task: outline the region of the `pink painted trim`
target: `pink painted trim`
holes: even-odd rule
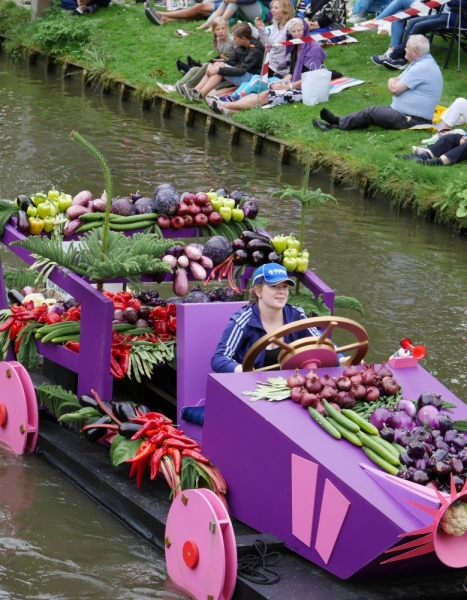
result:
[[[336,487],[326,478],[323,496],[315,548],[325,563],[328,564],[348,511],[350,503]]]
[[[291,464],[292,484],[291,488],[292,496],[292,534],[307,546],[311,547],[312,527],[316,494],[316,490],[318,474],[318,465],[310,461],[293,454],[291,455]]]

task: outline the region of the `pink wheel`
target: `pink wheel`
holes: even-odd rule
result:
[[[13,361],[9,362],[0,362],[0,441],[9,446],[15,453],[33,452],[36,446],[38,431],[38,410],[35,391],[29,375],[20,363]]]
[[[231,600],[235,588],[237,569],[237,554],[234,533],[229,516],[224,506],[214,493],[206,489],[184,490],[174,500],[168,515],[166,527],[165,550],[168,574],[176,585],[195,598],[212,598],[212,600]]]

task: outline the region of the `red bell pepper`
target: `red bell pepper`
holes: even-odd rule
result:
[[[167,334],[167,323],[166,321],[158,320],[154,320],[153,323],[153,328],[156,333],[160,335]]]
[[[129,307],[133,308],[138,312],[140,309],[142,304],[141,301],[136,298],[131,298],[127,303],[127,307]]]
[[[175,317],[169,317],[167,321],[167,329],[169,333],[176,333],[177,325],[177,318]]]
[[[56,313],[52,312],[53,313],[47,313],[44,318],[46,323],[50,325],[51,324],[57,323],[62,321],[62,317]]]
[[[166,309],[167,317],[171,317],[176,315],[176,308],[177,308],[176,304],[172,303],[167,303],[165,309]]]
[[[123,303],[124,301],[125,305],[132,297],[132,294],[129,292],[125,292],[121,291],[116,294],[116,298],[120,298]]]
[[[150,313],[150,318],[153,319],[160,319],[164,321],[167,319],[167,309],[163,307],[159,306],[153,309]]]
[[[124,311],[127,307],[127,305],[121,301],[116,301],[118,300],[114,301],[114,310],[120,310]]]
[[[79,342],[71,341],[69,341],[64,344],[64,347],[74,352],[79,353],[80,347],[80,346]]]

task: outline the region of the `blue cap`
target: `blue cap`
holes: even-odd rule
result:
[[[265,283],[269,285],[274,285],[285,281],[289,286],[294,286],[295,284],[293,280],[289,278],[287,271],[284,266],[277,263],[269,263],[261,266],[255,271],[252,285],[257,285],[261,283]]]

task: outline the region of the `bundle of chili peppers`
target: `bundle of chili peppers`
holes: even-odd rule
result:
[[[44,304],[43,306],[34,309],[34,302],[30,301],[25,305],[21,305],[13,304],[10,308],[11,314],[0,327],[0,333],[9,330],[9,337],[10,341],[16,340],[15,345],[15,353],[17,353],[19,348],[20,340],[19,332],[31,321],[35,321],[42,324],[46,323],[48,306]]]
[[[202,469],[205,478],[210,480],[212,489],[221,499],[225,505],[226,482],[219,471],[208,458],[201,454],[201,448],[196,441],[185,435],[183,431],[174,426],[172,421],[161,413],[152,411],[141,405],[137,407],[124,403],[127,408],[119,413],[115,403],[102,402],[97,393],[92,389],[93,397],[97,403],[96,407],[104,417],[110,418],[111,422],[102,423],[98,421],[84,426],[80,431],[84,432],[99,428],[104,430],[100,440],[112,438],[118,433],[124,437],[130,437],[131,441],[143,440],[133,457],[126,460],[131,466],[129,477],[135,476],[137,487],[140,488],[147,469],[149,469],[150,479],[154,480],[161,471],[164,475],[175,497],[182,489],[180,476],[183,469],[188,468],[190,461],[195,461],[198,469]],[[86,406],[90,405],[91,398],[86,396],[79,399]],[[66,414],[60,418],[66,421]],[[120,414],[119,419],[115,413]]]
[[[210,281],[214,279],[215,275],[218,275],[218,281],[220,281],[227,276],[228,282],[230,287],[237,293],[241,293],[245,290],[241,290],[235,283],[233,277],[233,270],[235,265],[234,260],[234,254],[230,255],[221,263],[212,269],[204,284],[204,285],[208,285]]]

